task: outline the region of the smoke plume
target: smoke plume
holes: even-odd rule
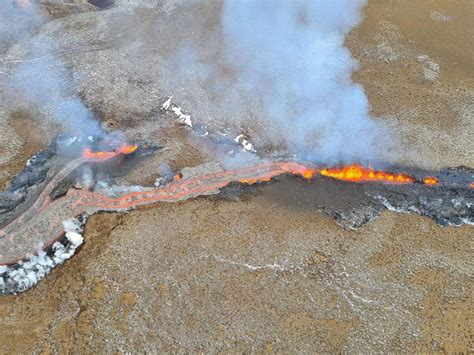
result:
[[[252,1],[226,0],[222,12],[222,28],[226,41],[226,56],[239,74],[236,86],[243,96],[256,96],[264,105],[268,117],[266,124],[281,132],[289,149],[303,158],[324,162],[366,161],[373,158],[381,142],[387,145],[388,135],[384,128],[370,117],[368,100],[362,87],[351,80],[351,75],[358,65],[344,45],[345,36],[361,21],[361,12],[366,0],[338,0],[302,1],[272,0]]]
[[[47,21],[38,5],[33,2],[4,1],[0,6],[0,46],[6,51],[4,62],[6,77],[0,77],[0,85],[11,94],[10,107],[26,107],[30,110],[42,113],[49,119],[61,124],[66,132],[77,136],[98,135],[102,133],[102,129],[89,110],[76,95],[75,90],[76,84],[72,78],[68,69],[62,61],[54,44],[54,40],[41,32],[41,28]]]

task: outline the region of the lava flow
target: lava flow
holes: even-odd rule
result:
[[[43,245],[51,245],[51,238],[57,238],[61,230],[61,221],[83,214],[92,214],[101,210],[114,211],[121,211],[130,209],[141,205],[160,202],[172,202],[191,198],[202,195],[217,193],[222,188],[233,182],[250,184],[269,181],[276,176],[287,174],[297,175],[310,180],[317,174],[343,180],[356,181],[382,181],[388,183],[407,183],[416,181],[412,177],[405,175],[366,169],[356,165],[344,167],[318,170],[307,164],[292,162],[265,162],[249,167],[233,170],[226,170],[192,178],[182,178],[179,173],[173,181],[160,188],[148,189],[144,191],[129,193],[117,198],[112,198],[93,192],[85,190],[72,189],[64,196],[55,200],[50,199],[50,195],[56,186],[74,170],[87,163],[99,163],[120,156],[132,154],[138,149],[138,145],[124,145],[113,151],[93,151],[89,149],[85,149],[81,157],[71,162],[48,183],[31,207],[15,220],[0,230],[0,265],[20,258],[34,251],[38,244]],[[23,239],[24,235],[35,235],[35,238]]]
[[[49,196],[56,186],[64,179],[83,164],[102,162],[120,155],[133,153],[137,150],[137,146],[125,146],[111,152],[92,152],[88,148],[80,158],[72,161],[68,164],[48,183],[30,208],[21,215],[0,230],[0,265],[11,264],[23,259],[28,255],[34,254],[40,244],[45,249],[52,245],[62,234],[62,221],[84,214],[90,215],[99,211],[124,211],[141,205],[159,202],[172,202],[187,199],[206,194],[218,193],[220,189],[235,181],[250,183],[260,181],[267,181],[276,176],[287,173],[305,176],[310,176],[309,168],[303,164],[287,162],[270,162],[236,170],[226,170],[193,178],[178,178],[162,187],[139,192],[129,193],[117,198],[111,198],[88,190],[70,189],[65,196],[52,200]]]
[[[134,153],[138,149],[138,145],[123,145],[118,148],[112,151],[93,151],[89,148],[85,148],[83,152],[81,157],[85,159],[89,159],[97,161],[102,161],[110,159],[120,155],[128,155]]]
[[[180,201],[204,195],[217,194],[223,188],[234,182],[249,184],[269,181],[278,175],[288,174],[300,176],[306,179],[312,179],[318,174],[326,177],[353,182],[383,182],[385,186],[415,183],[419,185],[431,186],[439,184],[436,177],[428,176],[421,180],[403,173],[394,173],[366,168],[359,165],[350,165],[337,168],[316,169],[312,164],[295,162],[264,162],[248,167],[232,170],[223,170],[190,178],[177,173],[173,181],[159,188],[143,188],[143,191],[128,193],[118,197],[110,197],[93,191],[71,188],[66,194],[54,199],[52,192],[58,186],[74,171],[78,169],[84,164],[99,164],[117,157],[132,155],[140,148],[136,145],[124,145],[112,151],[96,151],[86,148],[80,158],[70,162],[49,181],[30,207],[0,230],[0,270],[8,266],[21,265],[20,261],[25,260],[38,253],[38,247],[43,250],[54,249],[54,245],[64,234],[63,221],[83,215],[87,216],[100,211],[124,211],[152,203]],[[0,292],[15,292],[31,284],[27,283],[22,286],[10,285],[7,291],[2,291],[0,286]],[[465,202],[448,197],[445,201],[461,204]],[[460,223],[464,220],[458,218],[454,223]],[[379,183],[379,192],[384,190]]]
[[[413,183],[416,179],[403,173],[398,173],[398,174],[366,168],[357,164],[354,165],[349,165],[338,168],[327,168],[319,170],[320,175],[331,177],[340,180],[355,182],[377,181],[382,182],[400,184]]]

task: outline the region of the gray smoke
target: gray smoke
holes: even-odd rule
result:
[[[10,92],[10,107],[27,107],[31,110],[40,112],[49,119],[61,124],[66,132],[75,135],[98,135],[102,133],[101,127],[88,109],[76,95],[74,90],[76,85],[61,58],[52,39],[41,33],[41,26],[48,21],[43,15],[39,6],[33,1],[26,7],[20,7],[16,1],[4,0],[0,6],[0,44],[5,51],[4,62],[6,75],[0,78],[0,85]]]
[[[268,117],[266,124],[281,133],[289,149],[303,158],[329,163],[359,161],[367,162],[381,153],[380,143],[386,146],[389,136],[385,128],[370,117],[368,100],[362,87],[351,80],[351,75],[358,65],[344,45],[345,36],[361,21],[361,12],[366,0],[313,0],[309,1],[267,0],[256,1],[226,0],[222,12],[222,28],[226,41],[226,57],[239,74],[235,91],[241,92],[243,97],[256,96],[264,104]]]

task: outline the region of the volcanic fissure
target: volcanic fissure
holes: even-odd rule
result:
[[[79,157],[71,160],[49,179],[30,202],[26,197],[3,210],[3,226],[0,230],[0,294],[9,294],[23,291],[33,286],[53,268],[71,256],[82,241],[81,228],[87,216],[102,211],[124,212],[142,205],[163,202],[174,202],[206,195],[239,193],[251,185],[256,186],[285,176],[298,177],[315,193],[314,199],[319,208],[336,219],[337,223],[346,228],[356,229],[366,222],[376,218],[384,208],[400,212],[413,212],[428,216],[443,225],[474,224],[474,192],[472,188],[473,170],[466,168],[447,169],[436,173],[407,168],[398,172],[381,171],[357,165],[337,167],[319,167],[307,162],[281,161],[262,161],[257,164],[233,170],[222,170],[189,177],[184,174],[177,174],[174,180],[158,188],[146,188],[116,196],[108,196],[95,190],[74,187],[75,177],[85,166],[103,169],[105,165],[110,165],[115,169],[122,169],[123,161],[136,160],[141,156],[149,154],[155,148],[144,144],[123,144],[112,150],[96,150],[85,147]],[[344,195],[346,200],[343,208],[323,195],[332,190]],[[44,156],[42,163],[53,155],[42,153],[37,156]],[[54,192],[63,189],[63,194]]]

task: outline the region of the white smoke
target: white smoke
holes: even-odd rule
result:
[[[129,193],[149,191],[152,188],[148,188],[138,185],[111,185],[105,181],[99,181],[96,186],[94,190],[97,193],[107,196],[111,198],[116,198],[124,195]]]
[[[389,140],[384,128],[370,117],[368,100],[362,87],[351,80],[352,72],[357,68],[357,64],[344,44],[345,35],[361,21],[361,12],[366,0],[320,0],[304,1],[271,0],[253,1],[225,0],[222,13],[222,28],[226,41],[226,57],[239,74],[236,86],[242,97],[258,97],[269,115],[266,125],[283,136],[289,150],[304,158],[327,163],[371,160],[381,153],[380,143],[387,144]]]
[[[47,21],[38,5],[32,2],[26,7],[19,6],[16,1],[6,0],[0,3],[0,47],[4,49],[3,62],[5,66],[5,76],[0,76],[0,86],[10,93],[10,106],[28,107],[31,111],[37,110],[62,125],[66,132],[83,136],[90,135],[99,135],[102,131],[100,126],[89,110],[76,95],[74,91],[76,86],[67,68],[57,52],[54,40],[41,32],[41,28]]]
[[[63,226],[67,243],[62,243],[57,241],[52,245],[50,253],[47,253],[39,246],[37,253],[28,257],[24,260],[19,262],[13,266],[6,266],[0,265],[0,295],[21,292],[34,286],[51,272],[52,269],[61,264],[66,260],[73,256],[79,246],[83,244],[84,240],[82,234],[83,230],[82,228],[83,222],[74,218],[63,221]]]

